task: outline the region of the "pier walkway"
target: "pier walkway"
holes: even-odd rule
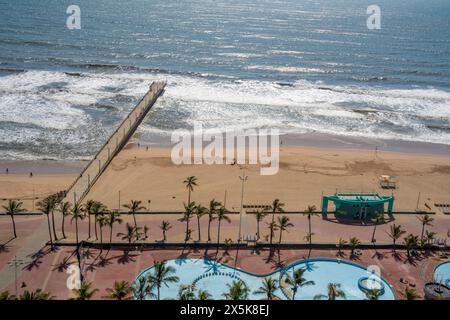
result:
[[[163,94],[166,82],[153,82],[150,86],[149,90],[118,127],[83,171],[70,187],[66,193],[64,201],[67,201],[72,204],[79,203],[85,196],[113,159],[120,151],[125,146],[127,142],[132,136],[139,125],[160,96]]]

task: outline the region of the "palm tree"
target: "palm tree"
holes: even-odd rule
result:
[[[186,226],[185,239],[186,242],[190,240],[189,227],[190,220],[191,218],[194,214],[196,207],[196,206],[195,202],[191,202],[186,205],[185,203],[184,206],[185,210],[183,218],[186,222]]]
[[[347,241],[341,238],[340,237],[337,245],[338,251],[338,255],[341,256],[343,255],[343,251],[342,251],[345,246],[347,243]]]
[[[144,206],[141,206],[142,201],[132,200],[131,200],[130,204],[126,204],[122,206],[127,209],[128,209],[130,214],[132,214],[135,228],[137,229],[137,223],[135,214],[141,210],[146,209]]]
[[[102,203],[98,201],[95,201],[94,205],[93,205],[91,210],[93,215],[94,215],[94,231],[96,239],[97,241],[98,239],[97,225],[99,220],[98,219],[99,216],[104,214],[107,210],[106,206]]]
[[[103,227],[107,225],[108,223],[108,218],[105,214],[101,214],[97,216],[96,220],[99,226],[100,238],[100,243],[103,244]]]
[[[181,285],[179,289],[177,300],[184,301],[191,300],[195,300],[195,296],[192,286]]]
[[[60,205],[59,211],[61,212],[62,216],[62,226],[61,231],[62,229],[63,238],[66,239],[65,230],[65,217],[69,215],[70,215],[71,209],[71,204],[68,202],[61,202]]]
[[[233,281],[231,285],[227,283],[228,291],[222,295],[228,300],[247,300],[250,292],[250,290],[247,286],[244,281],[240,280],[236,280],[238,281]]]
[[[188,203],[192,202],[191,201],[191,192],[195,191],[194,190],[194,186],[197,186],[197,178],[194,176],[188,176],[183,182],[188,190]]]
[[[406,248],[407,252],[407,256],[408,260],[412,257],[410,257],[410,252],[413,248],[417,246],[419,239],[418,241],[418,236],[412,235],[414,234],[410,234],[404,238],[404,244]]]
[[[134,291],[131,285],[126,281],[121,281],[119,282],[115,281],[113,285],[113,288],[108,288],[105,290],[109,293],[105,298],[117,300],[125,300],[129,298],[130,298],[130,294]]]
[[[345,299],[346,297],[346,295],[344,291],[340,290],[341,285],[336,283],[329,283],[327,287],[327,291],[328,290],[326,297],[325,295],[317,295],[313,298],[316,299],[321,299],[326,298],[329,300],[336,300],[336,298],[340,298],[338,297]]]
[[[277,281],[272,278],[268,277],[265,277],[262,282],[262,286],[257,289],[254,293],[254,294],[261,295],[266,295],[267,300],[279,299],[279,298],[275,293],[278,289]]]
[[[132,289],[134,294],[134,297],[138,300],[144,300],[148,296],[152,298],[157,297],[151,292],[151,288],[148,285],[147,280],[145,277],[141,277],[134,285]]]
[[[113,227],[115,223],[121,224],[123,221],[120,217],[120,213],[116,211],[111,211],[107,216],[107,223],[110,229],[110,245],[112,242]]]
[[[93,210],[96,205],[96,201],[92,200],[88,200],[85,205],[85,211],[88,218],[88,238],[92,237],[91,236],[91,213],[92,215],[94,210]]]
[[[229,255],[229,249],[232,244],[232,239],[228,238],[227,237],[224,241],[225,249],[224,255]]]
[[[26,290],[25,291],[22,295],[19,296],[19,300],[52,300],[55,298],[49,292],[45,292],[40,289],[37,289],[35,292]]]
[[[211,223],[215,218],[216,220],[215,215],[217,211],[217,208],[221,206],[221,203],[216,201],[217,200],[213,199],[210,202],[208,212],[208,242],[212,241],[211,240],[211,238],[210,231]]]
[[[175,269],[171,266],[167,266],[165,261],[156,261],[153,268],[153,273],[149,273],[147,280],[150,288],[157,287],[157,300],[160,300],[160,290],[162,285],[168,286],[169,283],[176,283],[179,281],[179,277],[172,275],[175,273]]]
[[[425,216],[419,216],[417,217],[419,221],[420,221],[422,225],[421,238],[423,241],[424,237],[425,227],[428,226],[432,226],[432,222],[435,220],[427,214],[423,215]]]
[[[292,295],[292,300],[295,300],[295,296],[299,288],[301,288],[305,286],[315,285],[315,282],[306,280],[303,276],[306,271],[307,270],[303,268],[299,268],[295,270],[293,270],[293,274],[292,278],[287,272],[286,274],[285,283],[291,287]]]
[[[381,290],[379,289],[370,289],[366,294],[369,300],[378,300],[381,295]]]
[[[257,210],[255,213],[255,217],[257,224],[257,238],[259,241],[260,237],[260,222],[264,220],[264,218],[269,214],[264,210]]]
[[[163,240],[165,243],[166,239],[166,232],[168,232],[172,227],[169,221],[167,221],[163,220],[160,226],[161,229],[163,233]]]
[[[383,223],[384,221],[384,213],[382,212],[375,212],[374,217],[373,215],[374,224],[374,228],[372,236],[372,238],[371,242],[374,243],[376,242],[375,235],[376,230],[379,223]]]
[[[12,295],[8,292],[10,291],[4,291],[0,293],[0,301],[11,300],[17,300],[17,297],[14,295]]]
[[[228,222],[229,223],[231,222],[230,218],[227,215],[228,212],[226,208],[222,206],[221,206],[218,211],[217,213],[218,227],[217,243],[219,244],[220,242],[220,235],[221,221],[224,220]]]
[[[269,239],[270,246],[272,246],[273,240],[274,234],[275,236],[275,232],[277,229],[277,225],[275,221],[273,221],[269,223],[268,222],[269,236],[270,241]]]
[[[14,200],[9,200],[8,203],[8,205],[4,206],[2,206],[3,208],[6,212],[6,214],[10,216],[12,221],[14,238],[17,238],[16,228],[15,224],[14,215],[20,213],[27,211],[23,208],[22,209],[23,202],[21,202]]]
[[[287,229],[294,226],[293,224],[289,222],[290,220],[287,216],[283,215],[283,216],[277,218],[278,222],[277,227],[279,230],[280,231],[279,236],[279,243],[281,243],[282,237],[282,233],[283,231],[287,231]]]
[[[79,204],[80,203],[75,203],[74,207],[72,209],[72,214],[71,223],[74,219],[75,220],[76,236],[76,241],[77,245],[79,243],[78,230],[78,220],[83,220],[85,217],[84,209],[83,205]]]
[[[407,232],[401,229],[401,225],[396,225],[394,224],[390,226],[390,231],[388,234],[388,235],[393,241],[393,251],[396,252],[396,242],[402,235],[406,233]]]
[[[315,211],[317,210],[315,206],[314,205],[312,206],[308,206],[306,210],[303,214],[307,216],[308,220],[309,230],[308,234],[309,244],[312,245],[312,234],[311,218],[312,216],[316,216],[319,214]]]
[[[75,295],[75,297],[70,299],[71,300],[90,300],[97,291],[100,291],[97,289],[91,289],[92,283],[85,282],[81,282],[80,286],[81,287],[77,289],[73,289],[72,291]]]
[[[207,213],[208,209],[200,204],[195,207],[194,214],[195,214],[197,218],[198,228],[198,240],[200,243],[201,239],[201,235],[200,222],[201,217],[202,217]]]
[[[53,241],[51,232],[50,215],[52,206],[51,201],[48,201],[48,198],[37,203],[37,207],[39,211],[45,214],[47,218],[48,229],[50,242],[51,247],[53,250]]]
[[[361,243],[359,239],[355,237],[351,237],[349,240],[349,244],[351,249],[351,256],[354,256],[354,251]]]
[[[54,215],[54,209],[55,209],[58,202],[58,196],[56,195],[52,195],[48,197],[47,200],[48,201],[50,206],[50,210],[52,221],[52,228],[55,241],[59,240],[58,239],[56,232],[55,222]]]
[[[275,226],[275,213],[278,212],[284,212],[283,208],[284,206],[284,204],[280,202],[280,200],[279,199],[275,199],[272,204],[271,208],[272,212],[272,221],[271,223],[272,227]],[[272,231],[270,234],[270,243],[272,246],[274,233]]]
[[[406,288],[404,292],[402,293],[403,297],[407,300],[414,300],[418,298],[418,295],[415,289],[413,288],[408,288],[410,287]]]
[[[197,295],[197,300],[209,300],[211,298],[211,294],[206,290],[203,290],[199,289]]]
[[[137,239],[137,232],[136,228],[128,223],[126,223],[126,232],[124,233],[116,233],[118,234],[116,235],[121,237],[121,240],[127,240],[130,245],[133,240],[133,239]]]
[[[426,242],[428,245],[432,244],[432,243],[435,238],[436,234],[437,233],[433,232],[426,230],[425,232],[425,236]]]

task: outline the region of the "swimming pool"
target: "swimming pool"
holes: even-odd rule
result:
[[[374,276],[366,268],[350,262],[333,259],[316,259],[302,260],[269,274],[261,275],[253,274],[212,260],[202,259],[188,259],[184,258],[166,261],[167,266],[172,266],[176,271],[175,275],[179,277],[180,282],[161,287],[161,299],[176,299],[180,285],[189,285],[194,284],[196,288],[207,290],[213,300],[224,299],[223,293],[228,291],[227,284],[231,284],[235,280],[243,280],[250,289],[249,299],[264,299],[264,295],[254,294],[261,285],[264,277],[271,277],[278,282],[288,272],[292,272],[298,268],[306,269],[304,276],[307,280],[313,280],[315,284],[297,289],[296,300],[310,300],[319,295],[326,295],[328,283],[337,283],[341,285],[340,289],[345,292],[347,300],[354,300],[367,299],[366,295],[359,285],[361,279]],[[383,287],[383,294],[378,298],[382,300],[391,300],[396,299],[393,290],[385,280],[375,276],[376,283]],[[276,295],[281,299],[288,299],[287,290],[278,289]],[[152,272],[153,266],[142,271],[137,277],[136,281]]]
[[[446,286],[450,286],[450,261],[447,261],[437,266],[434,273],[434,277],[436,282],[442,283],[446,285]]]

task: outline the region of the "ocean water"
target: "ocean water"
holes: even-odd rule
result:
[[[145,92],[152,80],[168,80],[167,91],[138,131],[142,139],[150,141],[156,136],[167,136],[175,129],[192,127],[194,121],[201,121],[204,127],[222,130],[226,128],[279,128],[284,133],[314,132],[350,136],[450,144],[450,2],[446,0],[376,0],[381,9],[381,30],[368,30],[366,9],[373,1],[351,0],[180,0],[76,0],[0,0],[0,159],[86,159],[92,155]],[[75,2],[81,8],[81,30],[66,29],[67,7]]]

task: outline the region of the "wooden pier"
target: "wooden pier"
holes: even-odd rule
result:
[[[155,82],[150,85],[149,90],[145,95],[122,122],[116,130],[112,134],[108,140],[90,162],[79,176],[69,188],[65,195],[65,200],[72,204],[78,203],[82,201],[92,187],[114,158],[126,144],[128,140],[132,137],[137,128],[160,96],[163,94],[166,82]]]

